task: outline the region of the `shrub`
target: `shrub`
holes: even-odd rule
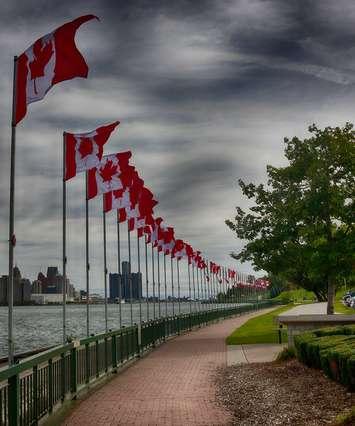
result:
[[[280,362],[295,358],[296,354],[295,353],[295,349],[291,347],[292,348],[285,347],[278,355],[276,359],[276,361]]]
[[[338,381],[344,385],[351,388],[355,388],[355,326],[340,326],[326,328],[309,332],[296,336],[294,340],[295,344],[296,354],[299,360],[311,367],[320,368],[331,378]]]

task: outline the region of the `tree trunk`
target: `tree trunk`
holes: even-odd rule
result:
[[[334,314],[334,306],[335,290],[335,286],[333,281],[331,277],[328,277],[328,297],[327,310],[327,314],[330,315]]]

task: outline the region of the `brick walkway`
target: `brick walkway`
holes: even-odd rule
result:
[[[121,373],[107,384],[79,403],[63,424],[68,425],[98,426],[105,425],[135,425],[139,426],[152,425],[174,425],[178,426],[213,425],[227,425],[230,419],[227,411],[215,404],[215,394],[214,377],[217,367],[226,365],[226,348],[224,340],[233,330],[258,313],[254,313],[223,321],[178,337],[162,345]]]

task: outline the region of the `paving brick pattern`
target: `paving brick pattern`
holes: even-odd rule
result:
[[[131,425],[143,426],[148,425],[180,426],[211,425],[227,425],[230,421],[230,417],[227,411],[216,404],[214,378],[217,367],[226,365],[226,354],[225,337],[256,313],[226,320],[175,338],[157,348],[148,355],[132,365],[107,384],[79,403],[63,424],[68,426]]]

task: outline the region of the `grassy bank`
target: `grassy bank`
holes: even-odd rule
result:
[[[231,335],[227,337],[226,342],[229,345],[247,344],[266,343],[278,343],[278,327],[275,321],[276,316],[292,308],[294,304],[288,304],[287,306],[283,306],[263,315],[251,319],[234,331]],[[282,342],[287,342],[287,333],[284,328],[282,331]]]
[[[273,299],[282,302],[286,304],[291,302],[296,303],[301,303],[314,302],[316,298],[313,292],[307,291],[303,289],[293,289],[295,290],[290,290],[281,292],[278,296]]]

